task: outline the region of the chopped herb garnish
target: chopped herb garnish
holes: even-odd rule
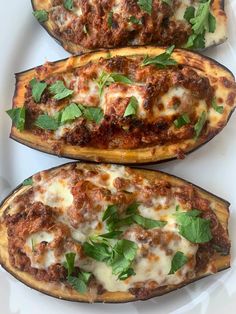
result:
[[[86,107],[82,105],[79,105],[80,110],[81,110],[84,117],[88,120],[97,123],[98,125],[103,118],[104,116],[103,110],[101,108],[97,107]]]
[[[200,215],[201,211],[197,210],[190,210],[192,211],[177,213],[175,214],[177,222],[179,226],[179,232],[182,236],[188,240],[193,243],[204,243],[209,242],[212,238],[212,236],[210,226],[210,220],[198,217]]]
[[[72,11],[73,7],[73,0],[64,0],[63,3],[64,7],[68,10]]]
[[[60,125],[57,119],[56,119],[52,116],[46,115],[48,114],[42,114],[44,115],[39,115],[34,124],[38,127],[42,129],[50,130],[54,131],[57,130]]]
[[[53,98],[57,100],[60,100],[72,95],[74,91],[67,88],[66,87],[64,84],[64,82],[60,80],[57,81],[49,87],[50,92],[55,96]]]
[[[135,202],[131,204],[127,207],[126,212],[126,214],[137,214],[138,212],[138,208],[140,204],[136,202]]]
[[[131,116],[131,115],[135,115],[137,111],[138,107],[138,101],[136,97],[134,96],[133,95],[130,99],[129,103],[128,104],[124,113],[124,117]]]
[[[194,127],[195,132],[196,136],[197,139],[200,135],[205,124],[207,120],[207,115],[205,111],[203,111],[197,122]]]
[[[132,82],[129,78],[121,74],[117,73],[110,73],[102,72],[101,74],[96,81],[97,84],[99,89],[99,93],[100,97],[101,97],[104,87],[108,87],[109,86],[113,83],[118,82],[126,84],[131,84]]]
[[[185,20],[187,20],[190,24],[190,21],[193,17],[194,19],[195,13],[195,7],[191,6],[189,7],[187,7],[185,12],[184,15]]]
[[[32,177],[25,179],[22,184],[24,186],[33,185],[33,181]]]
[[[107,239],[115,239],[119,237],[123,232],[121,231],[113,231],[108,233],[102,234],[100,234],[99,237]]]
[[[190,119],[188,115],[189,114],[184,113],[186,114],[184,114],[176,119],[177,120],[173,120],[175,121],[173,122],[176,127],[176,128],[180,128],[185,125],[190,123]]]
[[[129,268],[119,274],[118,279],[121,280],[125,280],[131,276],[133,276],[137,274],[135,273],[133,268]]]
[[[109,205],[105,211],[102,217],[102,221],[104,221],[108,219],[110,217],[116,213],[117,213],[118,208],[117,205]]]
[[[65,107],[65,108],[62,112],[61,119],[61,123],[63,124],[68,122],[69,121],[74,120],[82,115],[82,113],[77,104],[73,103],[72,102],[69,106]]]
[[[44,10],[37,10],[33,12],[33,14],[40,23],[43,23],[47,21],[48,19],[48,12]]]
[[[140,215],[135,214],[132,218],[134,222],[141,226],[145,229],[152,229],[158,227],[163,227],[168,223],[165,221],[155,220],[148,218],[146,218]]]
[[[167,3],[165,4],[171,5],[171,1],[173,0],[162,0],[162,2]]]
[[[215,97],[212,101],[212,106],[216,112],[220,113],[221,115],[223,113],[224,109],[224,107],[222,106],[218,106]]]
[[[177,65],[177,63],[173,58],[172,60],[171,56],[175,47],[174,45],[168,48],[167,48],[165,52],[155,57],[150,57],[146,56],[142,63],[143,66],[146,66],[152,64],[160,68],[164,68],[168,66],[173,66]]]
[[[69,277],[74,271],[75,266],[74,268],[74,266],[76,254],[72,252],[65,254],[66,260],[64,263],[64,267],[67,269],[68,275]]]
[[[108,14],[108,18],[107,22],[109,27],[112,28],[113,20],[113,13],[111,10]]]
[[[41,98],[41,97],[47,86],[47,83],[38,81],[36,78],[35,78],[30,81],[30,85],[32,89],[32,96],[35,102],[38,103],[40,102]]]
[[[179,252],[176,252],[172,260],[171,265],[171,269],[169,273],[169,274],[173,274],[185,265],[188,261],[187,255],[186,257],[183,252],[177,251]]]
[[[138,0],[137,3],[142,10],[146,12],[150,15],[152,14],[152,2],[154,1],[150,0]]]
[[[142,25],[142,21],[141,20],[136,18],[135,16],[131,16],[129,19],[129,22],[134,23],[132,24]]]
[[[13,125],[20,131],[23,131],[25,126],[25,123],[26,111],[25,107],[20,107],[22,108],[14,108],[6,111],[7,115],[8,114],[12,120]]]

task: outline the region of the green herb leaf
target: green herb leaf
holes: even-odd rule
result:
[[[224,107],[222,106],[218,106],[215,97],[212,101],[212,106],[216,112],[220,113],[221,115],[223,113],[224,109]]]
[[[66,268],[68,273],[68,277],[71,276],[71,275],[74,271],[75,267],[74,266],[76,254],[72,252],[65,254],[66,260],[64,264],[63,264],[65,268]]]
[[[210,10],[210,6],[211,0],[208,1],[204,3],[200,3],[200,4],[197,10],[196,14],[194,18],[190,19],[190,23],[192,24],[192,29],[195,34],[202,34],[207,28],[208,30],[208,18]]]
[[[64,0],[63,3],[64,7],[68,10],[72,11],[73,7],[73,0]]]
[[[103,110],[101,108],[97,107],[84,107],[83,114],[83,115],[87,120],[92,121],[98,124],[99,124],[102,119],[103,119],[104,115]]]
[[[67,88],[65,86],[63,82],[64,81],[59,80],[49,87],[50,92],[55,96],[53,98],[57,100],[60,100],[72,95],[74,92],[74,91]]]
[[[104,213],[102,217],[102,221],[104,221],[108,219],[108,218],[116,213],[117,213],[118,208],[117,205],[108,205],[108,206]]]
[[[107,87],[111,85],[112,83],[119,82],[126,84],[130,84],[133,82],[129,78],[121,74],[117,73],[107,73],[103,71],[96,81],[97,84],[99,89],[99,93],[100,97],[101,97],[104,87]]]
[[[38,127],[43,129],[50,130],[54,131],[57,130],[60,124],[57,119],[56,119],[53,117],[46,114],[42,114],[44,115],[39,115],[34,124]]]
[[[188,261],[187,255],[186,257],[183,252],[177,251],[179,252],[176,252],[172,260],[171,265],[171,269],[169,273],[169,274],[173,274],[185,265]]]
[[[24,186],[33,185],[33,181],[32,177],[25,179],[22,184]]]
[[[186,114],[184,114],[176,119],[177,120],[173,120],[175,121],[173,122],[176,127],[176,128],[180,128],[185,125],[190,123],[190,119],[188,115],[189,114],[184,113]]]
[[[111,10],[108,14],[108,18],[107,22],[109,27],[112,28],[113,20],[113,13]]]
[[[134,214],[136,215],[132,216],[134,222],[135,222],[141,226],[145,229],[152,229],[158,227],[163,227],[168,223],[165,221],[155,220],[148,218],[146,218],[140,215]]]
[[[136,273],[135,273],[133,268],[129,268],[125,270],[119,274],[118,279],[121,280],[125,280],[131,276],[136,275]]]
[[[161,1],[167,4],[167,5],[171,5],[171,1],[173,0],[163,0]]]
[[[150,15],[152,14],[152,0],[138,0],[137,3],[142,10],[146,12]]]
[[[40,23],[43,23],[47,21],[48,19],[48,12],[44,10],[37,10],[33,12],[33,14]]]
[[[210,13],[209,12],[208,21],[208,25],[209,31],[210,33],[214,33],[216,29],[216,18]]]
[[[136,18],[135,16],[131,16],[129,19],[129,23],[130,22],[137,25],[142,25],[142,21],[141,20]]]
[[[164,68],[168,66],[172,66],[177,65],[177,62],[173,59],[171,58],[171,54],[172,54],[175,47],[174,45],[168,48],[167,48],[165,52],[155,57],[148,57],[147,55],[143,61],[142,65],[145,66],[152,64],[160,68]]]
[[[62,112],[61,119],[61,123],[63,123],[63,124],[71,120],[73,120],[81,116],[82,114],[81,110],[79,108],[76,103],[71,103],[69,106],[65,107],[65,108]]]
[[[190,21],[193,17],[194,19],[195,13],[195,8],[192,6],[188,7],[187,7],[185,12],[184,15],[185,20],[187,20],[190,24]]]
[[[138,212],[139,203],[135,202],[131,204],[127,207],[126,212],[126,214],[137,214]]]
[[[26,111],[25,107],[20,107],[22,108],[14,108],[6,111],[6,112],[10,117],[12,120],[13,125],[20,131],[23,131],[25,126]]]
[[[86,255],[98,261],[105,262],[109,260],[111,255],[111,252],[109,246],[105,243],[96,243],[92,242],[92,244],[88,243],[89,242],[84,242],[83,247],[83,249]]]
[[[30,81],[30,85],[32,89],[32,96],[35,102],[38,103],[40,102],[41,98],[41,97],[47,86],[47,83],[38,81],[36,78],[35,78]]]
[[[188,240],[193,243],[204,243],[209,242],[212,238],[212,236],[210,226],[210,220],[204,219],[196,216],[198,216],[200,212],[201,211],[196,210],[192,210],[192,211],[180,213],[175,214],[177,218],[177,222],[179,225],[179,232],[182,236]]]
[[[194,127],[195,132],[196,136],[197,139],[200,135],[205,124],[207,120],[207,115],[205,111],[203,111],[197,122]]]
[[[72,287],[77,291],[81,293],[85,293],[87,290],[87,284],[91,276],[91,273],[85,272],[83,271],[78,274],[78,277],[73,276],[69,276],[68,275],[67,280]]]
[[[113,254],[112,259],[109,263],[112,268],[113,274],[117,275],[121,273],[126,270],[130,266],[134,259],[136,255],[138,247],[136,243],[125,239],[124,239],[117,241],[117,242],[113,248]]]
[[[107,239],[115,239],[119,237],[123,232],[121,231],[113,231],[108,233],[102,234],[100,234],[99,237]]]
[[[131,115],[135,115],[137,111],[138,107],[138,101],[136,97],[134,96],[133,95],[130,99],[130,100],[128,104],[124,113],[124,117],[130,116]]]

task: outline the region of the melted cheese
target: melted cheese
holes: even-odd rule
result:
[[[158,286],[173,284],[178,284],[184,280],[188,273],[192,271],[194,266],[187,263],[178,271],[172,275],[168,275],[171,267],[171,262],[175,253],[180,251],[193,260],[199,246],[190,242],[178,234],[178,228],[174,215],[178,201],[164,196],[157,196],[150,199],[149,205],[141,204],[138,209],[140,214],[144,217],[159,220],[164,220],[168,223],[160,230],[164,233],[166,232],[174,234],[168,241],[168,247],[164,247],[160,242],[155,245],[148,248],[148,254],[143,254],[142,252],[146,244],[139,241],[137,232],[132,227],[127,227],[126,239],[136,242],[138,246],[138,251],[132,266],[137,274],[123,281],[117,280],[117,276],[113,275],[111,267],[106,264],[87,257],[80,257],[77,253],[75,265],[86,271],[92,272],[98,281],[103,287],[109,291],[128,291],[136,282],[142,282],[155,281]],[[61,179],[56,169],[45,176],[43,175],[39,181],[34,180],[34,201],[40,201],[49,206],[58,207],[62,209],[55,223],[65,224],[71,230],[71,241],[75,243],[80,244],[88,240],[89,236],[106,232],[105,224],[102,220],[102,215],[108,203],[100,201],[101,209],[95,220],[82,222],[77,229],[71,225],[67,213],[70,206],[74,206],[69,180]],[[55,238],[52,230],[51,232],[41,231],[30,235],[26,240],[24,248],[27,255],[31,261],[31,266],[40,269],[46,269],[56,263],[63,263],[65,260],[65,254],[72,251],[66,247],[63,253],[55,257],[54,250],[48,248]],[[100,187],[106,188],[114,194],[117,192],[114,186],[114,181],[117,177],[128,179],[132,182],[133,176],[124,166],[110,165],[97,165],[98,174],[86,177],[86,169],[84,172],[85,178]],[[35,254],[34,250],[43,240],[49,243],[41,255]],[[144,186],[149,186],[149,182],[145,178],[138,183]],[[131,184],[134,192],[138,193],[137,185]],[[107,174],[107,180],[100,179]],[[82,180],[79,176],[77,180]]]

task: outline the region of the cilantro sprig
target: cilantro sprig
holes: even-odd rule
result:
[[[74,93],[74,91],[69,89],[65,86],[63,81],[59,80],[56,81],[56,82],[49,87],[49,91],[55,96],[53,98],[57,100],[61,100],[70,96]]]
[[[174,50],[175,46],[173,45],[168,48],[167,48],[165,52],[155,57],[151,57],[147,56],[145,57],[142,63],[142,66],[146,66],[152,64],[158,67],[159,68],[165,68],[168,66],[173,66],[177,65],[177,63],[171,56]]]
[[[70,285],[77,291],[81,293],[85,293],[87,290],[87,286],[92,274],[90,272],[82,271],[83,270],[77,271],[75,269],[75,260],[76,254],[72,252],[65,254],[66,261],[64,262],[64,266],[67,270],[67,280]]]

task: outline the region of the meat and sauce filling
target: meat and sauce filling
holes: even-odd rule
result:
[[[11,265],[22,271],[29,273],[39,280],[50,282],[60,282],[82,293],[92,289],[101,294],[105,291],[128,291],[140,298],[146,298],[167,285],[177,285],[191,279],[211,266],[211,271],[215,272],[214,264],[210,263],[216,253],[229,254],[230,244],[226,231],[218,220],[211,203],[199,195],[193,186],[189,185],[176,186],[159,179],[149,181],[131,169],[119,166],[100,165],[95,168],[88,165],[82,167],[72,164],[55,170],[42,172],[34,176],[27,191],[16,197],[4,216],[8,231],[9,255]]]
[[[214,135],[217,130],[208,125],[208,115],[213,106],[216,110],[224,108],[218,105],[219,101],[215,96],[215,91],[208,78],[197,70],[185,65],[179,65],[171,56],[174,47],[170,47],[163,54],[156,57],[123,57],[119,56],[106,59],[102,58],[96,63],[91,62],[68,72],[52,75],[48,74],[44,82],[35,78],[29,83],[25,97],[26,123],[26,128],[41,136],[43,140],[49,140],[56,142],[58,151],[63,144],[83,147],[132,149],[179,143],[187,140],[201,138],[206,140]],[[45,65],[37,69],[38,74],[46,73],[51,66]],[[215,121],[219,120],[222,112],[217,111]]]

